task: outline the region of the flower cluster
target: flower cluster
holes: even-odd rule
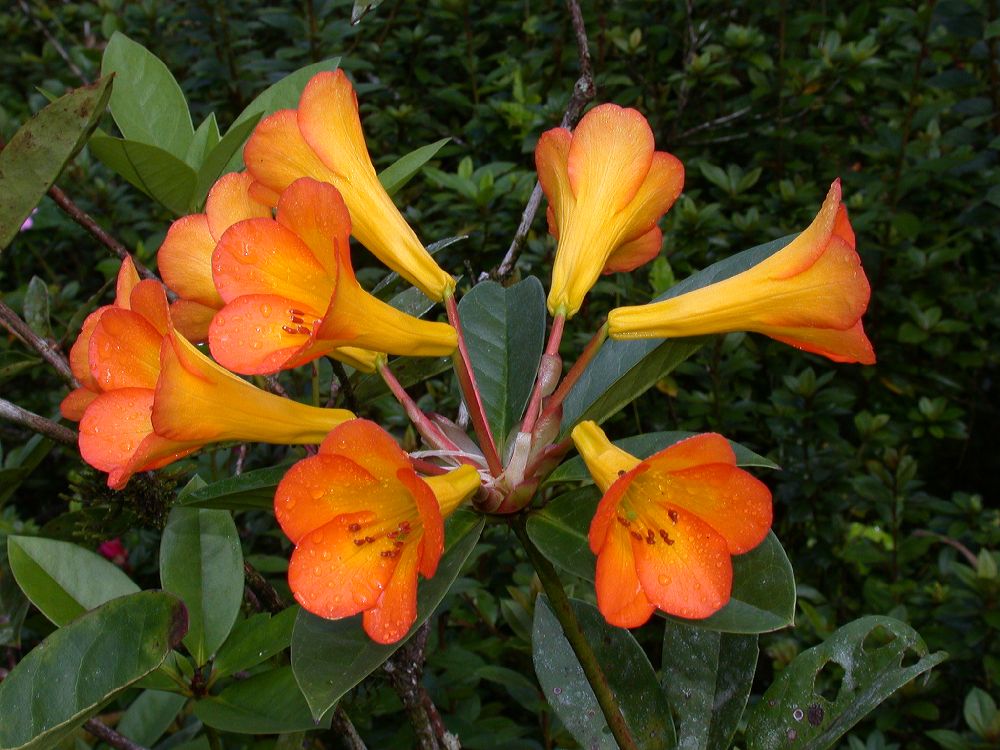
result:
[[[159,271],[176,298],[171,304],[158,280],[141,280],[130,260],[122,264],[115,301],[88,317],[70,355],[78,386],[61,404],[65,417],[80,420],[80,450],[86,462],[107,473],[109,486],[121,488],[135,472],[158,468],[216,441],[251,441],[319,445],[318,451],[295,464],[280,483],[275,498],[276,519],[294,546],[288,573],[291,590],[304,608],[326,619],[361,614],[365,631],[377,642],[394,643],[404,637],[417,617],[417,577],[433,577],[443,551],[443,520],[473,495],[480,510],[517,513],[529,506],[541,481],[571,445],[556,442],[563,399],[604,337],[598,335],[557,389],[560,336],[600,274],[633,270],[659,254],[663,239],[658,223],[682,191],[685,170],[674,156],[655,149],[653,133],[642,114],[607,103],[591,109],[573,132],[561,127],[542,134],[534,156],[548,204],[549,231],[558,240],[547,304],[554,323],[542,365],[506,465],[501,467],[483,412],[454,302],[455,280],[432,259],[380,184],[365,145],[355,92],[343,71],[317,74],[304,89],[296,110],[278,111],[259,122],[244,149],[245,172],[224,175],[209,192],[204,212],[175,220],[158,254]],[[686,618],[706,618],[730,601],[733,558],[762,542],[771,527],[771,495],[766,486],[739,467],[728,441],[716,434],[697,435],[641,460],[617,448],[593,421],[575,425],[571,438],[603,495],[590,527],[599,608],[610,623],[636,628],[658,610]],[[614,309],[602,330],[615,339],[680,337],[740,331],[757,332],[836,361],[874,363],[874,354],[859,322],[870,294],[836,180],[814,222],[792,241],[740,274],[650,304]],[[434,452],[408,456],[385,430],[342,409],[312,407],[263,391],[237,375],[271,375],[329,356],[362,370],[379,372]],[[386,355],[453,356],[479,442],[477,446],[448,419],[424,414],[393,377]],[[350,236],[432,299],[447,303],[449,323],[418,320],[377,299],[358,284],[351,262]]]

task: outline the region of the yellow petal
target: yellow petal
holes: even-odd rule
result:
[[[447,518],[467,499],[480,487],[481,481],[478,471],[473,467],[466,464],[459,468],[444,475],[424,477],[423,481],[429,486],[437,499],[442,517]]]
[[[571,433],[572,439],[596,484],[603,494],[624,473],[630,471],[640,463],[639,459],[613,445],[601,428],[594,421],[585,421],[578,424]]]

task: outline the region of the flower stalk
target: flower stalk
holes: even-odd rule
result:
[[[559,409],[567,396],[588,366],[595,357],[608,336],[608,325],[606,321],[595,333],[547,403],[540,418],[543,423]]]

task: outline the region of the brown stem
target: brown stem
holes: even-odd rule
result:
[[[253,593],[264,609],[274,614],[282,612],[287,606],[278,592],[250,563],[244,561],[244,568],[245,582],[248,589]]]
[[[32,412],[26,410],[0,397],[0,418],[28,428],[35,432],[67,445],[76,446],[77,442],[77,433],[72,430]]]
[[[146,750],[143,746],[136,743],[104,724],[96,718],[90,718],[83,726],[89,733],[102,740],[118,750]]]
[[[571,18],[577,45],[580,75],[574,85],[573,91],[561,122],[562,128],[572,128],[579,120],[585,106],[596,97],[596,92],[588,39],[581,9],[578,0],[565,0]],[[499,280],[505,279],[512,273],[517,260],[522,251],[541,201],[542,191],[540,183],[536,182],[510,246],[501,263],[492,274],[482,274],[479,279],[481,281],[490,276]]]
[[[0,326],[5,328],[23,343],[40,354],[44,360],[50,364],[64,380],[74,387],[79,385],[75,378],[65,357],[54,344],[35,333],[20,317],[16,312],[0,300]]]
[[[417,746],[422,750],[438,750],[443,747],[450,748],[458,747],[457,739],[446,731],[439,712],[421,682],[426,655],[426,648],[430,630],[430,622],[425,622],[417,631],[383,666],[391,684],[401,701],[417,736]]]
[[[345,746],[350,750],[367,750],[367,747],[355,728],[349,717],[339,705],[338,705],[334,712],[331,728],[337,735]]]
[[[49,196],[67,215],[113,253],[123,260],[131,254],[125,246],[106,231],[90,216],[85,212],[57,186],[53,185],[48,192]],[[157,279],[156,275],[150,270],[133,258],[137,272],[144,278],[151,279]]]

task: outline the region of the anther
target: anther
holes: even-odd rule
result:
[[[286,325],[282,325],[282,330],[290,334],[296,334],[297,330],[296,329]]]
[[[668,515],[671,521],[675,524],[678,522],[678,513],[674,510],[670,509],[672,510],[668,510]]]

